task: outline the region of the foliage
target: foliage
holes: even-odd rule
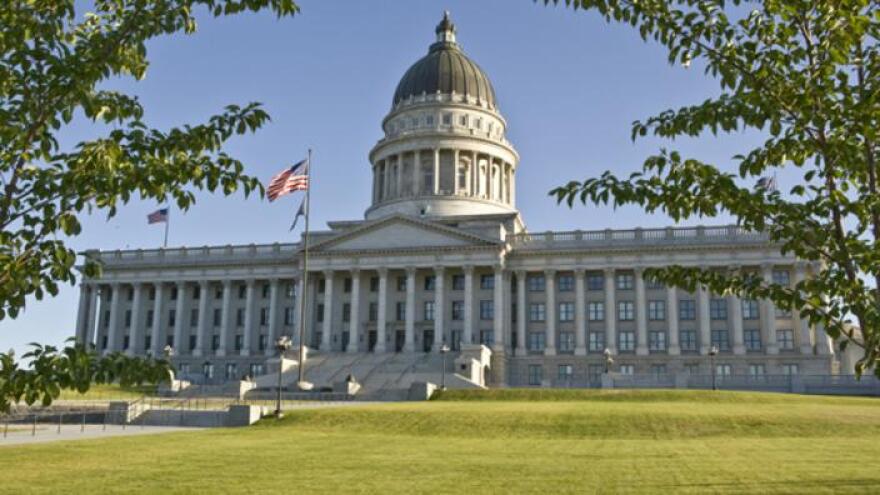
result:
[[[14,359],[14,352],[0,353],[0,412],[8,412],[11,406],[21,402],[30,405],[38,402],[47,407],[60,396],[63,390],[73,390],[85,394],[93,384],[106,384],[117,383],[123,388],[139,386],[143,383],[159,383],[168,379],[170,368],[168,361],[126,356],[121,353],[113,353],[102,357],[93,349],[88,349],[78,344],[59,349],[34,343],[31,350],[22,356],[28,364],[26,368]]]
[[[714,165],[665,149],[645,160],[641,171],[622,178],[610,172],[581,181],[573,181],[552,191],[559,201],[639,206],[648,212],[663,212],[676,221],[695,217],[733,216],[745,229],[766,232],[782,251],[818,265],[815,275],[790,287],[764,281],[757,276],[736,271],[722,272],[679,266],[651,270],[651,275],[670,284],[692,289],[701,284],[718,293],[733,293],[750,298],[769,298],[780,308],[800,310],[813,324],[822,322],[830,336],[839,340],[842,349],[851,343],[865,348],[856,372],[875,366],[880,355],[880,245],[880,195],[878,191],[880,100],[880,3],[868,0],[799,0],[752,2],[713,0],[565,0],[574,9],[597,12],[607,20],[632,25],[643,39],[656,41],[667,49],[669,62],[688,66],[698,60],[720,85],[720,95],[694,105],[668,110],[632,125],[632,139],[650,135],[666,138],[758,130],[767,138],[761,145],[734,157],[739,173],[725,173]],[[791,169],[798,178],[786,192],[766,187],[749,187],[755,178],[771,176],[781,168]]]

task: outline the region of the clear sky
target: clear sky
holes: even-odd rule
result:
[[[646,156],[665,146],[727,168],[732,156],[759,138],[754,133],[668,142],[650,140],[630,141],[630,123],[670,108],[697,103],[719,92],[717,84],[696,67],[669,66],[663,47],[642,41],[634,28],[606,23],[596,15],[526,0],[358,1],[301,0],[302,15],[278,21],[270,14],[236,16],[219,20],[203,17],[196,35],[160,38],[149,44],[150,66],[145,81],[117,80],[111,85],[139,96],[146,108],[146,122],[158,128],[201,122],[231,103],[263,102],[273,121],[254,135],[235,139],[226,149],[246,163],[248,172],[266,180],[282,167],[304,157],[309,146],[314,149],[312,222],[322,228],[328,220],[360,219],[370,200],[371,180],[367,153],[381,135],[380,121],[388,111],[396,84],[409,66],[426,53],[444,9],[449,9],[465,52],[488,73],[509,126],[507,136],[521,154],[516,201],[527,226],[532,231],[668,226],[669,218],[645,215],[641,210],[558,206],[546,193],[555,186],[610,169],[622,174],[637,170]],[[172,210],[169,246],[284,242],[293,240],[287,229],[299,199],[287,198],[272,204],[258,198],[201,194],[197,205],[186,213]],[[54,299],[30,302],[20,318],[0,321],[0,349],[23,349],[26,342],[58,343],[73,333],[79,290],[68,286]],[[146,215],[158,207],[156,203],[133,201],[108,222],[101,214],[86,219],[83,234],[70,242],[77,249],[156,248],[162,244],[162,225],[147,226]],[[68,145],[96,133],[89,123],[78,122],[62,136]],[[696,220],[691,223],[725,223],[727,219]]]

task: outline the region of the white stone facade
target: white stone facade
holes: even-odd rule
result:
[[[504,136],[506,123],[494,103],[465,94],[421,93],[397,100],[383,123],[385,135],[371,152],[373,198],[363,220],[330,223],[328,231],[312,232],[308,278],[302,273],[300,244],[282,244],[90,252],[86,256],[103,264],[102,278],[83,280],[77,323],[77,340],[95,344],[99,350],[158,355],[170,344],[182,375],[210,374],[217,380],[263,374],[276,337],[289,334],[298,346],[299,296],[305,294],[305,343],[318,352],[351,353],[436,352],[444,342],[457,351],[461,344],[485,343],[492,351],[490,385],[572,386],[597,384],[605,366],[604,349],[613,353],[615,371],[626,374],[709,373],[709,347],[718,347],[715,365],[720,374],[830,374],[833,355],[827,335],[794,313],[777,312],[769,301],[745,301],[700,290],[695,294],[650,283],[643,275],[645,268],[673,264],[755,272],[779,283],[792,283],[811,274],[813,267],[783,254],[762,235],[732,226],[531,233],[526,229],[515,206],[515,176],[520,157]],[[442,49],[458,50],[451,23],[440,24],[437,37]]]

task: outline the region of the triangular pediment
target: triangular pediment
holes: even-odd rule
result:
[[[366,223],[359,227],[332,238],[323,241],[313,248],[318,251],[360,251],[383,250],[406,250],[432,248],[445,248],[487,246],[497,244],[491,240],[453,228],[423,220],[418,220],[403,216],[394,216],[372,222]]]

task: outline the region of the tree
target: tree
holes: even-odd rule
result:
[[[0,12],[0,242],[0,319],[17,316],[31,296],[37,299],[56,294],[60,283],[75,283],[76,254],[62,239],[80,234],[83,212],[99,211],[111,216],[134,196],[159,202],[172,201],[184,211],[195,202],[194,190],[220,191],[224,194],[264,192],[258,180],[245,174],[243,163],[223,151],[223,145],[230,137],[255,131],[270,119],[258,103],[229,107],[206,122],[163,131],[152,128],[144,121],[144,109],[135,96],[101,88],[108,79],[118,77],[144,78],[148,65],[146,42],[161,35],[195,32],[197,9],[216,17],[269,10],[279,17],[293,16],[299,9],[292,0],[94,0],[93,11],[78,17],[74,0],[7,0]],[[146,370],[138,360],[113,357],[101,360],[87,349],[74,347],[61,351],[37,346],[28,357],[39,363],[70,361],[71,366],[30,367],[31,379],[20,381],[25,388],[17,397],[57,396],[56,387],[80,383],[70,373],[87,371],[92,378],[131,376],[127,370]],[[75,126],[90,121],[100,137],[63,150],[58,138],[76,117]],[[13,360],[9,354],[1,355],[0,387],[6,400]],[[97,277],[100,267],[86,259],[84,274]]]
[[[698,60],[721,87],[718,96],[690,106],[668,110],[632,125],[632,139],[652,135],[667,139],[757,129],[767,137],[761,145],[734,157],[739,173],[724,173],[715,165],[665,149],[645,159],[641,170],[623,178],[609,172],[562,186],[550,192],[561,202],[641,206],[647,212],[664,212],[674,220],[730,214],[746,229],[765,232],[783,251],[822,266],[815,275],[790,287],[765,282],[754,276],[677,266],[651,270],[651,275],[667,283],[692,289],[701,284],[718,293],[734,293],[747,298],[770,298],[778,307],[800,311],[814,324],[821,323],[842,348],[855,344],[865,351],[855,370],[859,374],[871,366],[880,377],[880,291],[880,196],[878,190],[880,99],[880,4],[870,0],[767,0],[762,3],[716,0],[568,0],[564,3],[576,10],[595,11],[606,20],[630,24],[644,40],[652,39],[667,48],[669,63],[687,66]],[[796,170],[797,181],[786,191],[750,186],[756,178],[769,176],[783,168]]]

